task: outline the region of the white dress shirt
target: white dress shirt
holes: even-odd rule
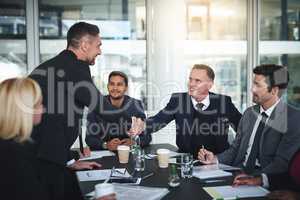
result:
[[[191,96],[192,103],[194,108],[196,109],[194,110],[198,110],[197,106],[195,106],[199,103],[202,103],[204,106],[202,108],[203,111],[207,109],[209,107],[210,103],[209,94],[200,102],[197,102],[196,99]]]

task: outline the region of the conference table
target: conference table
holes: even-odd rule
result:
[[[231,185],[234,177],[224,177],[224,182],[210,183],[206,183],[195,177],[189,178],[180,178],[180,186],[174,188],[168,187],[169,168],[158,168],[158,159],[153,159],[151,160],[146,160],[145,170],[142,172],[141,177],[148,174],[152,172],[154,173],[154,175],[141,181],[140,186],[155,187],[161,187],[169,189],[169,193],[161,199],[164,200],[204,200],[208,200],[212,199],[209,194],[207,194],[203,188],[204,187],[214,186]],[[111,169],[112,167],[119,168],[126,168],[130,172],[134,172],[133,165],[133,161],[130,157],[128,164],[120,164],[118,160],[117,156],[109,156],[107,157],[103,157],[99,159],[94,160],[102,165],[102,169]],[[155,154],[157,149],[161,148],[165,148],[173,151],[177,151],[177,148],[175,146],[168,144],[152,144],[144,149],[146,154],[147,153]],[[94,190],[94,186],[99,183],[104,181],[85,181],[83,182],[79,182],[80,187],[83,194],[86,194]],[[249,199],[267,199],[265,198],[259,198],[246,198]],[[178,169],[178,175],[180,175],[180,169]]]

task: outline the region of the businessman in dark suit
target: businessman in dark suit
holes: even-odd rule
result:
[[[111,110],[115,109],[100,93],[93,83],[90,73],[89,65],[93,65],[97,56],[101,54],[101,40],[98,27],[88,23],[80,22],[73,25],[69,30],[67,34],[67,49],[62,52],[53,58],[43,63],[33,70],[30,77],[39,83],[42,90],[45,111],[42,121],[33,131],[32,137],[36,144],[36,148],[33,150],[38,159],[39,163],[38,169],[41,176],[41,181],[45,183],[50,190],[51,198],[56,200],[67,199],[78,199],[78,191],[75,192],[76,184],[72,184],[74,178],[70,172],[71,170],[88,169],[97,168],[101,166],[94,162],[75,161],[76,155],[70,151],[70,149],[77,137],[81,126],[81,119],[85,105],[90,110],[95,110],[97,114],[109,120],[119,117],[129,118],[125,111],[111,116]],[[142,128],[142,120],[134,118],[130,133],[140,133]]]
[[[221,153],[229,147],[228,138],[229,125],[236,131],[241,115],[240,113],[233,104],[230,97],[223,95],[210,92],[208,91],[212,88],[215,75],[213,70],[208,65],[197,65],[199,64],[193,66],[189,78],[187,93],[174,93],[166,107],[154,116],[147,119],[146,122],[146,130],[148,134],[159,130],[173,120],[176,122],[176,143],[179,149],[179,152],[187,152],[196,156],[199,149],[204,146],[211,151],[217,153]]]
[[[253,95],[253,100],[256,104],[245,111],[239,125],[238,132],[234,141],[230,148],[224,152],[216,155],[205,149],[200,149],[198,156],[199,160],[205,164],[220,163],[241,167],[248,173],[252,174],[271,173],[279,173],[287,171],[288,167],[288,162],[299,147],[300,143],[300,128],[299,124],[300,112],[291,107],[283,102],[280,97],[281,97],[288,84],[288,72],[286,67],[270,64],[258,66],[253,70],[254,76],[252,91]]]
[[[130,139],[127,133],[130,127],[131,122],[123,118],[119,118],[112,122],[109,122],[105,119],[98,115],[94,112],[90,112],[87,117],[87,127],[86,138],[85,140],[88,146],[93,150],[100,150],[107,149],[112,151],[117,150],[117,145],[126,145],[130,146],[133,144],[133,140]],[[104,97],[114,106],[119,109],[116,112],[126,111],[129,116],[135,116],[142,119],[146,118],[144,111],[143,106],[141,101],[130,97],[124,94],[128,91],[128,79],[127,75],[122,72],[118,71],[112,71],[108,77],[108,82],[107,87],[109,95]],[[148,145],[151,140],[151,134],[140,134],[140,143],[142,147]]]
[[[266,178],[262,178],[262,176],[253,176],[255,177],[249,176],[242,178],[244,179],[235,178],[234,183],[235,186],[242,185],[263,186],[267,188],[272,191],[268,196],[269,199],[286,200],[300,200],[300,170],[299,172],[300,166],[300,148],[290,161],[289,166],[287,172],[280,173],[266,174]]]

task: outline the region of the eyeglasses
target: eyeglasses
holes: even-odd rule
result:
[[[111,170],[110,175],[104,182],[104,183],[108,183],[109,180],[113,178],[130,178],[132,177],[132,173],[131,175],[125,167],[124,171],[121,171],[117,169],[113,166]],[[127,177],[126,173],[129,174],[129,177]]]
[[[129,175],[129,173],[126,168],[125,168],[123,172],[119,170],[114,167],[111,169],[111,172],[110,177],[122,177],[127,174],[126,173],[127,171]],[[119,174],[119,176],[117,175],[113,175],[115,174]]]

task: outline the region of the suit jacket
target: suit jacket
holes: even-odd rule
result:
[[[89,107],[89,110],[93,110],[108,121],[114,120],[122,116],[128,119],[128,115],[124,112],[121,112],[111,115],[111,111],[115,109],[104,97],[93,84],[88,63],[77,59],[76,55],[72,51],[64,50],[60,54],[37,67],[31,74],[30,77],[39,83],[42,90],[43,99],[43,103],[46,109],[40,124],[33,129],[32,137],[37,145],[35,152],[38,158],[65,166],[67,161],[73,159],[70,149],[76,139],[81,128],[81,121],[84,106]]]
[[[199,149],[203,145],[208,149],[216,153],[222,152],[229,147],[228,140],[228,129],[230,124],[236,131],[241,115],[240,113],[233,104],[230,97],[223,95],[213,93],[209,93],[210,103],[208,108],[200,113],[203,119],[196,118],[198,112],[194,108],[192,103],[191,96],[186,93],[173,93],[167,106],[154,116],[146,120],[147,129],[147,133],[158,131],[174,119],[176,123],[176,143],[180,152],[187,152],[192,153],[195,157],[197,154]]]
[[[85,140],[88,146],[93,150],[102,150],[103,143],[111,140],[115,138],[123,139],[128,137],[127,132],[131,126],[131,122],[123,118],[120,118],[113,122],[109,122],[93,112],[90,112],[87,117],[87,127],[86,138]],[[123,103],[121,107],[118,111],[123,110],[127,112],[128,116],[135,116],[144,119],[146,118],[143,107],[141,101],[130,97],[125,94]],[[142,146],[148,145],[151,141],[151,134],[145,134],[143,133],[140,135],[141,145]],[[109,96],[105,96],[105,98],[109,100]]]
[[[300,127],[298,122],[300,117],[300,112],[287,105],[281,100],[276,106],[268,120],[263,131],[260,143],[260,148],[259,157],[261,168],[252,173],[278,173],[287,171],[288,163],[292,156],[296,151],[300,144]],[[217,155],[219,162],[230,165],[242,167],[244,162],[247,149],[251,134],[258,116],[259,110],[259,105],[255,105],[247,109],[244,113],[240,122],[235,140],[228,150],[218,155]]]
[[[298,177],[293,177],[292,170],[292,168],[295,168],[300,165],[300,148],[295,154],[292,159],[291,159],[289,164],[289,168],[288,172],[281,173],[277,174],[267,174],[268,179],[270,187],[270,190],[281,190],[286,189],[295,191],[299,192],[300,190],[300,177],[298,172]],[[299,173],[299,169],[295,169],[298,171]]]
[[[4,140],[0,139],[0,177],[0,181],[1,199],[12,199],[10,200],[27,199],[36,200],[43,199],[47,200],[50,197],[41,183],[38,175],[36,172],[35,160],[34,156],[29,153],[23,144],[19,144],[13,140]]]

